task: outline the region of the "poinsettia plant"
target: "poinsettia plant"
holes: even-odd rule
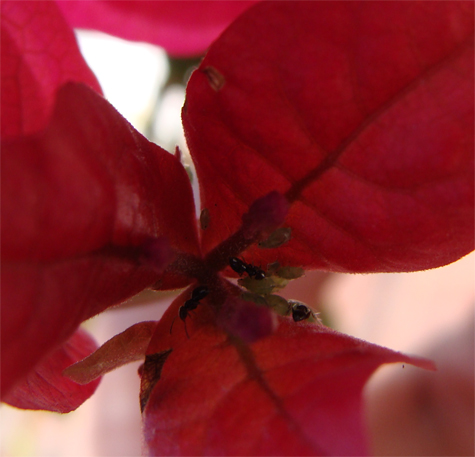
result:
[[[380,364],[400,361],[431,369],[434,364],[340,334],[321,324],[304,304],[285,301],[277,291],[308,269],[342,272],[405,272],[444,266],[471,252],[474,246],[474,165],[473,4],[468,2],[264,2],[259,4],[224,2],[65,2],[59,6],[52,2],[2,2],[2,25],[2,400],[16,407],[68,412],[82,404],[95,391],[101,375],[129,361],[142,360],[140,397],[146,445],[149,455],[260,454],[364,455],[367,451],[362,413],[362,388]],[[70,24],[94,27],[132,39],[144,39],[163,46],[176,55],[190,55],[210,47],[188,84],[182,123],[200,184],[201,218],[197,220],[190,181],[179,157],[144,139],[102,96],[98,82],[82,59]],[[182,289],[159,321],[136,323],[99,348],[79,324],[147,288],[158,290]],[[220,36],[215,35],[244,10]]]

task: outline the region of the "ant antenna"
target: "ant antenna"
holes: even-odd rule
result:
[[[187,330],[186,322],[184,319],[183,323],[184,322],[185,333],[188,339],[190,338],[188,333]]]
[[[170,336],[172,333],[172,329],[177,316],[175,316],[172,322],[170,329]]]
[[[186,321],[187,320],[183,319],[185,330],[186,335],[189,340],[189,335],[187,331],[186,322]],[[172,329],[177,316],[175,316],[172,322],[170,329],[170,336],[172,333]]]

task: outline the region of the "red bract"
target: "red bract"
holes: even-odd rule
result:
[[[1,29],[2,36],[1,59],[2,66],[1,81],[1,131],[2,139],[32,133],[46,127],[53,108],[57,88],[68,81],[76,81],[85,83],[98,92],[102,93],[98,83],[79,52],[73,31],[67,25],[54,3],[37,1],[20,4],[13,2],[2,2]]]
[[[200,177],[202,205],[210,210],[210,229],[203,234],[203,249],[209,250],[235,230],[246,207],[263,194],[275,189],[286,195],[293,204],[285,225],[292,227],[292,241],[278,253],[253,250],[249,257],[261,264],[278,259],[294,265],[340,271],[406,271],[431,268],[449,263],[473,250],[473,98],[473,7],[472,3],[382,2],[283,2],[273,3],[263,2],[242,15],[211,48],[187,87],[188,98],[183,114],[187,140]],[[228,201],[237,200],[232,209]]]
[[[30,113],[6,125],[2,137],[2,396],[19,406],[61,410],[73,409],[93,391],[97,381],[75,389],[61,377],[60,348],[82,321],[150,286],[158,290],[190,286],[177,297],[158,323],[142,323],[129,329],[74,369],[77,381],[86,382],[121,364],[144,355],[140,401],[144,413],[146,442],[150,454],[363,454],[366,450],[361,415],[361,391],[368,377],[382,363],[403,361],[432,369],[430,362],[410,357],[336,333],[319,324],[295,323],[287,317],[275,317],[271,307],[290,314],[291,308],[270,294],[285,282],[274,262],[289,266],[345,271],[404,271],[441,266],[473,250],[473,5],[469,3],[315,2],[265,2],[248,10],[216,41],[188,86],[184,117],[185,131],[200,179],[202,205],[209,217],[198,234],[190,183],[179,159],[141,137],[98,93],[75,46],[65,50],[43,38],[48,30],[69,32],[52,5],[17,2],[3,7],[2,24],[10,41],[2,49],[2,77],[18,86],[18,98],[5,96],[11,113]],[[49,72],[49,61],[60,61],[66,78],[50,78],[38,99],[26,96],[31,80],[22,76],[30,67]],[[57,408],[57,395],[46,395],[34,368],[42,377],[47,366],[56,388],[72,397]],[[9,24],[40,24],[38,33],[22,41],[23,28]],[[24,67],[8,56],[28,54],[32,46],[43,60],[24,59]],[[223,272],[240,275],[250,294],[223,278]],[[276,242],[264,241],[280,226],[284,228]],[[30,124],[37,108],[42,122]],[[36,388],[26,392],[24,378]],[[13,21],[28,14],[29,21]],[[75,348],[85,346],[73,338]]]
[[[231,340],[211,326],[203,328],[188,341],[169,355],[145,411],[145,436],[151,455],[366,455],[362,418],[361,390],[371,373],[382,363],[405,361],[430,369],[430,362],[408,357],[335,332],[325,327],[305,324],[296,324],[282,319],[279,329],[271,336],[251,345]]]
[[[30,372],[25,380],[19,383],[11,393],[6,395],[3,400],[11,405],[25,409],[42,409],[62,413],[70,412],[79,406],[93,394],[99,383],[99,379],[84,386],[80,385],[61,375],[64,369],[87,356],[98,347],[85,330],[78,329],[67,342],[53,352],[36,367],[34,371]]]
[[[19,376],[23,376],[41,356],[68,337],[81,322],[154,283],[157,278],[157,268],[162,271],[173,255],[161,250],[163,258],[156,258],[153,263],[146,259],[151,240],[163,235],[175,248],[197,253],[198,248],[196,234],[193,230],[193,202],[187,174],[176,158],[143,138],[103,99],[82,85],[68,83],[59,92],[55,111],[46,130],[34,136],[2,142],[2,193],[4,200],[2,207],[3,230],[2,235],[2,355],[2,383],[5,392]],[[178,190],[170,196],[167,190],[172,186]],[[175,214],[175,208],[183,208],[181,214]]]
[[[173,56],[192,56],[202,54],[212,42],[237,16],[256,1],[176,1],[106,1],[96,0],[87,2],[81,1],[59,1],[58,3],[68,21],[73,27],[98,30],[130,40],[149,42],[165,48]]]

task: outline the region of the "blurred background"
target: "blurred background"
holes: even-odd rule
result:
[[[347,275],[313,272],[292,283],[281,295],[303,301],[320,311],[328,325],[340,331],[402,352],[433,357],[440,368],[436,374],[397,365],[384,367],[377,372],[367,387],[368,417],[374,452],[378,455],[473,455],[473,434],[473,335],[475,288],[475,256],[472,254],[449,266],[425,272],[402,274]],[[141,454],[141,422],[138,397],[139,395],[138,362],[121,368],[105,376],[94,396],[76,411],[66,415],[18,410],[4,405],[0,407],[1,422],[0,451],[2,456],[15,457],[25,456],[34,457],[76,456],[80,457],[137,456]],[[160,48],[146,44],[128,42],[99,33],[80,31],[78,36],[82,52],[101,84],[106,97],[140,132],[170,152],[178,145],[184,153],[184,163],[192,167],[186,148],[179,114],[184,100],[186,80],[197,61],[170,60]],[[175,295],[147,292],[85,323],[87,328],[101,344],[136,322],[147,320],[158,320]],[[413,385],[429,386],[438,398],[444,397],[445,404],[419,403],[414,400],[420,398]],[[431,423],[435,416],[448,426]],[[193,184],[196,192],[197,183],[195,178]]]

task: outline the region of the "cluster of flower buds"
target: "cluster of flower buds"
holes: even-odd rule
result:
[[[298,267],[282,266],[277,262],[267,265],[266,272],[260,267],[247,262],[237,257],[229,257],[229,266],[241,276],[237,283],[246,290],[242,292],[240,297],[228,298],[221,309],[218,319],[220,326],[230,334],[235,336],[246,342],[252,342],[268,335],[275,330],[277,323],[276,314],[292,317],[294,321],[320,322],[315,313],[303,303],[295,301],[288,301],[274,292],[283,288],[292,280],[303,276],[304,270]],[[289,206],[285,197],[277,192],[272,192],[256,200],[242,217],[242,232],[245,238],[257,240],[259,249],[269,249],[281,247],[291,239],[291,227],[281,227],[285,220]]]
[[[303,321],[321,323],[316,313],[311,310],[306,304],[295,300],[287,300],[280,296],[273,293],[283,288],[292,280],[303,276],[304,270],[298,267],[283,267],[277,262],[269,264],[264,278],[259,280],[251,277],[247,277],[239,280],[238,284],[248,290],[242,293],[241,298],[247,301],[251,301],[261,306],[265,306],[271,308],[278,314],[285,316],[291,315],[295,322]]]

